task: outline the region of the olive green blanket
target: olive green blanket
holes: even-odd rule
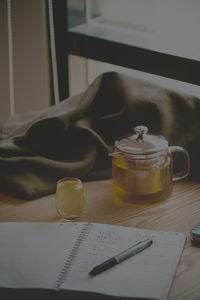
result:
[[[169,145],[179,145],[184,147],[189,151],[191,158],[191,170],[190,177],[200,180],[200,100],[196,97],[170,90],[145,81],[114,72],[101,74],[83,93],[69,98],[58,104],[37,112],[32,112],[21,115],[15,115],[1,125],[0,132],[0,191],[9,194],[26,199],[32,199],[55,192],[57,180],[63,177],[71,176],[78,177],[84,180],[95,180],[111,177],[111,158],[108,154],[117,138],[125,134],[133,132],[133,128],[138,125],[146,125],[150,132],[163,135],[169,141]]]

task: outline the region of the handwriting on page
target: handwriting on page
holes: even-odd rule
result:
[[[82,249],[83,259],[81,264],[79,264],[79,272],[87,273],[91,268],[93,266],[102,261],[115,255],[131,246],[137,241],[148,238],[152,238],[152,235],[139,235],[127,234],[123,236],[121,230],[103,230],[97,229],[91,233],[92,235],[89,246],[86,250],[86,248]]]
[[[62,287],[77,291],[77,285],[81,291],[91,291],[124,297],[133,295],[137,298],[166,299],[168,290],[176,267],[180,256],[180,251],[184,246],[185,236],[181,233],[146,230],[135,228],[126,228],[122,226],[111,226],[103,224],[96,224],[94,223],[83,243],[80,247],[75,260],[72,263],[68,275],[63,283]],[[88,274],[94,267],[135,244],[137,241],[141,241],[148,238],[153,239],[153,244],[148,248],[129,259],[122,262],[96,276],[91,276]]]
[[[166,263],[165,255],[163,249],[167,250],[169,252],[174,251],[174,243],[177,237],[175,233],[173,233],[170,240],[165,238],[165,233],[163,232],[159,234],[159,232],[139,230],[140,229],[134,230],[127,231],[124,227],[108,229],[102,225],[101,227],[93,227],[93,229],[88,237],[87,243],[80,249],[79,257],[76,259],[80,260],[76,267],[74,271],[84,275],[88,273],[90,269],[96,265],[133,245],[135,242],[143,240],[148,238],[154,240],[151,250],[140,254],[143,258],[148,264],[152,264],[154,269],[158,265],[162,265]],[[152,260],[149,261],[148,257],[145,257],[152,254]],[[157,242],[159,238],[159,247]],[[169,233],[166,234],[169,236]]]

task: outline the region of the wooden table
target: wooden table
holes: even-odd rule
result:
[[[112,194],[112,179],[89,182],[84,183],[86,197],[87,203],[85,212],[79,221],[96,222],[103,223],[148,229],[175,231],[184,231],[187,237],[187,240],[180,263],[177,270],[169,295],[169,299],[186,300],[195,300],[200,299],[200,248],[192,246],[190,239],[190,232],[193,227],[200,222],[200,183],[196,182],[191,182],[187,180],[174,183],[174,189],[171,197],[163,203],[156,206],[148,207],[136,207],[130,204],[119,203],[114,200]],[[58,222],[60,219],[55,206],[55,194],[30,201],[26,201],[0,194],[0,221],[39,222]]]

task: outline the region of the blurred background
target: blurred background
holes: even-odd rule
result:
[[[200,65],[200,0],[194,0],[67,0],[0,0],[0,124],[11,115],[32,110],[36,111],[57,103],[72,95],[80,92],[86,89],[96,76],[105,71],[117,71],[155,82],[164,86],[195,95],[200,97],[200,78],[197,72]],[[61,86],[65,86],[63,92]]]

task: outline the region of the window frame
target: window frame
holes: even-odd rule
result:
[[[118,42],[79,33],[68,29],[67,22],[67,0],[52,0],[55,36],[56,55],[57,61],[59,94],[61,101],[69,96],[68,73],[68,55],[71,54],[79,56],[87,59],[91,59],[116,65],[168,78],[173,79],[192,84],[200,85],[200,76],[198,76],[200,68],[200,60],[192,59],[166,53],[136,46],[129,45]]]

